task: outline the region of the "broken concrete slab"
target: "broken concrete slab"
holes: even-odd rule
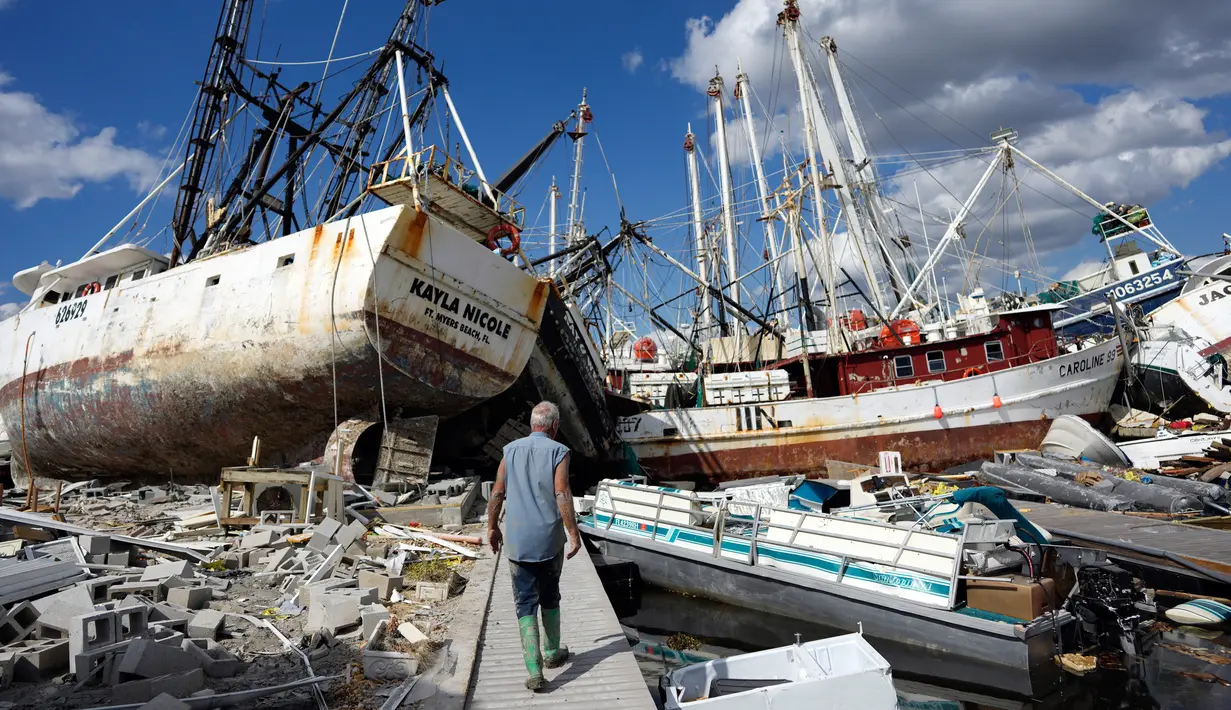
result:
[[[240,541],[240,549],[250,549],[268,547],[272,545],[275,539],[275,533],[270,530],[252,530],[245,535]]]
[[[209,609],[202,609],[188,622],[188,637],[216,640],[219,632],[224,623],[225,613]]]
[[[189,609],[202,609],[213,597],[212,589],[205,587],[178,587],[167,591],[167,601]]]
[[[353,521],[335,533],[334,538],[337,544],[341,546],[344,550],[349,548],[355,542],[363,537],[368,531],[366,526],[357,521]]]
[[[398,632],[403,638],[412,643],[417,643],[428,640],[428,636],[421,631],[417,626],[410,622],[404,622],[397,627]]]
[[[448,599],[450,585],[447,583],[418,581],[416,587],[415,598],[419,601],[444,601]]]
[[[134,639],[129,645],[120,662],[119,669],[120,673],[143,678],[153,678],[190,671],[201,667],[201,663],[192,655],[182,649],[170,648],[147,639]]]
[[[165,580],[172,577],[189,578],[196,576],[193,566],[187,561],[179,561],[154,565],[146,568],[143,572],[141,578],[142,582]]]

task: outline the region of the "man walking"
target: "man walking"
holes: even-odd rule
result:
[[[493,553],[499,554],[503,542],[510,568],[524,659],[529,675],[525,687],[537,691],[545,685],[542,664],[552,669],[561,665],[568,659],[568,649],[560,644],[560,599],[559,580],[564,560],[577,555],[581,545],[569,484],[569,448],[554,440],[559,426],[559,409],[554,403],[543,401],[531,411],[531,434],[505,445],[488,506],[488,536]],[[499,518],[506,501],[508,509],[505,536],[500,533]],[[542,608],[543,638],[540,646],[538,610]],[[570,543],[567,554],[564,549],[566,530]]]

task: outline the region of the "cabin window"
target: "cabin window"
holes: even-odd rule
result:
[[[1003,361],[1004,357],[1003,344],[999,341],[990,341],[985,344],[986,359],[988,363]]]
[[[674,436],[678,435],[678,428],[666,427],[668,428],[664,428],[663,433],[664,436]]]
[[[295,257],[292,253],[291,255],[286,255],[279,258],[277,266],[280,268],[292,265],[294,263]]]
[[[913,362],[911,356],[907,355],[902,355],[894,357],[894,365],[897,378],[904,378],[913,376]]]
[[[43,298],[43,302],[49,304],[57,304],[60,300],[60,293],[53,291],[48,291]]]
[[[931,351],[926,354],[929,373],[940,373],[946,371],[945,353],[942,351]]]
[[[104,290],[109,290],[115,287],[115,286],[118,281],[118,275],[113,275],[106,278],[104,285]]]
[[[220,276],[216,275],[211,277],[207,278],[205,286],[207,287],[217,286],[220,281]]]
[[[76,288],[74,294],[74,298],[79,298],[83,296],[85,291],[89,284],[84,284]]]
[[[1138,265],[1135,261],[1129,261],[1129,267],[1133,275],[1138,275],[1140,272]]]
[[[135,281],[144,278],[146,271],[143,269],[135,271],[132,275],[131,281]]]
[[[778,428],[789,428],[793,426],[792,420],[778,420]]]

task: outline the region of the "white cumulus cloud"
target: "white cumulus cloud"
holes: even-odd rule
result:
[[[636,48],[631,51],[624,53],[621,57],[622,64],[625,70],[631,73],[635,73],[639,67],[644,63],[644,56],[639,48]]]
[[[22,304],[18,303],[4,303],[0,305],[0,320],[5,320],[17,314],[22,309]]]
[[[0,71],[0,197],[11,201],[20,209],[30,208],[42,199],[64,199],[73,197],[88,182],[105,182],[118,177],[125,178],[134,191],[150,185],[159,171],[160,161],[146,152],[116,144],[116,128],[106,126],[93,135],[85,134],[70,117],[49,111],[34,94],[11,90],[14,78]]]

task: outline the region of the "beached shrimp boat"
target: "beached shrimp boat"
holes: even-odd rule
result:
[[[422,2],[406,1],[392,34],[333,110],[310,101],[312,91],[284,86],[281,70],[266,73],[244,53],[252,0],[225,1],[181,164],[82,259],[63,265],[42,264],[16,274],[13,285],[30,298],[19,314],[0,323],[0,413],[12,444],[14,473],[59,478],[104,476],[182,481],[217,474],[220,467],[243,462],[256,436],[264,463],[296,463],[319,454],[336,423],[370,410],[397,416],[454,415],[507,390],[527,369],[552,288],[513,261],[525,211],[485,179],[472,150],[468,167],[444,151],[413,145],[413,130],[438,95],[445,95],[452,120],[461,126],[444,78],[416,43]],[[182,171],[167,255],[130,243],[104,249],[104,244]],[[260,114],[268,124],[229,140],[250,141],[248,153],[213,158],[212,151],[234,115]],[[408,110],[403,63],[412,63],[436,88],[422,93],[416,111]],[[330,184],[318,194],[306,194],[311,182],[296,176],[322,165]],[[381,120],[395,126],[390,145],[373,146]],[[495,240],[508,236],[513,245],[497,251]],[[386,158],[369,165],[366,157],[380,151]]]

